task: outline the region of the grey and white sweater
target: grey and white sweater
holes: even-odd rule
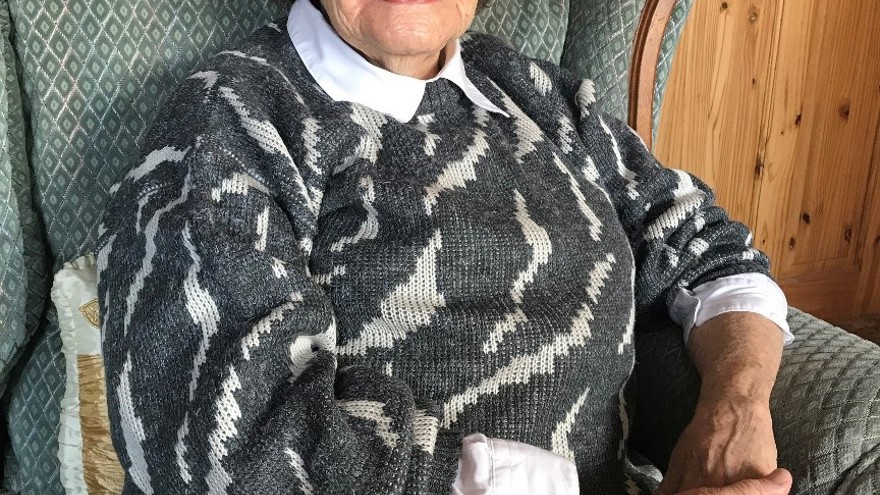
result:
[[[364,106],[331,100],[310,77],[280,23],[264,28],[200,68],[169,100],[146,137],[140,159],[114,187],[98,246],[99,286],[113,443],[127,472],[126,493],[448,494],[457,467],[461,437],[473,432],[531,444],[575,460],[583,493],[623,493],[623,459],[629,420],[621,392],[633,368],[633,320],[651,307],[668,303],[671,288],[693,286],[725,275],[767,271],[767,258],[751,247],[749,231],[712,204],[712,191],[690,175],[661,167],[631,130],[595,108],[592,82],[578,80],[551,64],[526,59],[487,35],[467,35],[462,50],[469,79],[510,118],[477,108],[448,80],[431,81],[414,119],[403,124]]]

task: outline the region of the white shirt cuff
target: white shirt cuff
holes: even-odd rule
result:
[[[578,495],[579,489],[576,467],[573,461],[545,450],[530,445],[512,441],[488,438],[481,434],[472,434],[463,439],[458,474],[452,488],[453,495],[532,495],[536,494],[555,495]]]
[[[785,346],[795,340],[787,322],[788,305],[785,295],[777,284],[768,276],[756,272],[722,277],[691,289],[680,288],[669,310],[670,317],[684,329],[684,340],[688,341],[692,329],[699,326],[714,317],[727,312],[742,311],[757,313],[773,321],[783,332]]]

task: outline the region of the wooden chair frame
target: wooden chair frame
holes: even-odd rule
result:
[[[638,28],[634,39],[632,64],[630,69],[629,86],[629,105],[628,120],[629,124],[642,138],[648,147],[652,147],[653,126],[654,90],[657,77],[657,63],[659,59],[662,40],[667,28],[676,0],[647,0],[641,16]]]

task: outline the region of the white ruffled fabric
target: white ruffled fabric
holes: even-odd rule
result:
[[[65,392],[61,402],[61,408],[58,457],[60,461],[60,479],[67,495],[87,494],[88,490],[84,479],[83,456],[83,443],[80,416],[79,375],[77,365],[77,356],[87,354],[92,355],[101,354],[100,328],[90,323],[88,315],[97,315],[97,284],[96,261],[93,255],[87,255],[67,264],[56,274],[51,294],[52,300],[57,310],[62,344],[62,350],[65,357],[66,371]]]

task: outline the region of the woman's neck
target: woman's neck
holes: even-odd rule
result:
[[[431,79],[437,76],[444,66],[447,58],[448,45],[437,54],[406,56],[391,56],[381,59],[368,56],[341,37],[345,43],[371,64],[393,73],[418,79],[425,80]],[[319,0],[309,0],[312,4],[322,15],[327,24],[332,26],[331,19]]]

